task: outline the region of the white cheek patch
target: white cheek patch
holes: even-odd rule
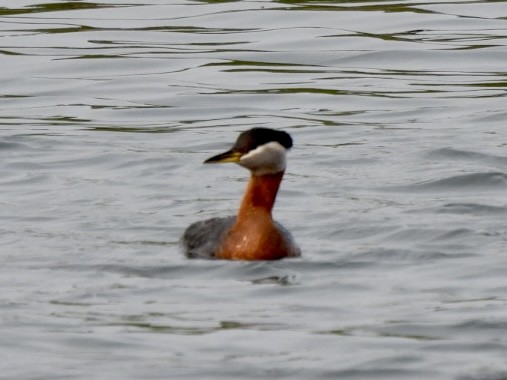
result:
[[[261,175],[278,173],[285,170],[286,164],[286,150],[282,145],[277,142],[269,142],[269,143],[262,145],[242,156],[239,162],[240,165],[251,170],[256,175]]]

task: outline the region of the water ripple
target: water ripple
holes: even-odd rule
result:
[[[500,191],[507,188],[507,174],[500,172],[485,172],[483,173],[475,173],[455,175],[441,179],[425,181],[411,185],[389,188],[389,190],[409,192],[416,191],[414,192],[421,191],[425,192],[429,191],[434,192],[440,192],[444,191],[449,192],[475,192],[479,191],[488,192],[486,191],[495,192]]]

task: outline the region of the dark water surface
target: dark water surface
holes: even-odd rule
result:
[[[0,379],[405,379],[507,380],[507,1],[166,1],[158,0],[62,1],[0,0],[0,342]],[[290,229],[304,251],[301,258],[268,263],[189,261],[181,254],[178,241],[185,227],[196,220],[235,213],[248,173],[236,166],[202,166],[202,160],[228,147],[238,132],[256,126],[278,127],[291,133],[295,141],[275,215]]]

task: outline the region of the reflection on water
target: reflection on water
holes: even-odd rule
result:
[[[505,28],[506,3],[493,1],[209,1],[37,2],[22,0],[1,3],[0,178],[1,299],[3,356],[2,373],[6,378],[143,378],[270,378],[500,379],[506,377],[504,326],[507,320],[505,269],[507,195]],[[239,132],[257,125],[287,129],[295,140],[275,214],[293,233],[305,254],[300,258],[271,263],[187,261],[180,252],[179,241],[183,229],[196,220],[234,213],[245,184],[242,171],[232,167],[209,170],[200,163],[213,151],[228,147]]]

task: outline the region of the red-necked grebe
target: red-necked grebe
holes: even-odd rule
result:
[[[183,241],[187,256],[191,258],[211,258],[237,260],[273,260],[300,255],[300,251],[290,233],[272,218],[272,211],[276,197],[286,166],[286,153],[292,146],[292,139],[288,133],[266,128],[254,128],[240,134],[232,149],[208,159],[203,163],[236,163],[250,170],[251,175],[237,215],[224,218],[213,218],[208,220],[196,222],[188,227],[183,236]]]

